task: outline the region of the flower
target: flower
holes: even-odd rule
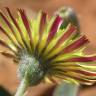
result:
[[[1,11],[0,14],[0,25],[1,23],[0,30],[1,30],[3,34],[5,34],[8,39],[4,40],[3,38],[0,38],[0,44],[5,47],[9,49],[9,51],[1,51],[0,53],[8,57],[13,58],[14,62],[18,63],[19,64],[18,73],[19,78],[22,79],[26,75],[28,79],[28,82],[32,84],[30,85],[35,85],[42,81],[53,81],[53,82],[58,80],[58,82],[61,81],[73,82],[77,83],[90,84],[94,83],[96,80],[96,66],[91,64],[95,64],[96,60],[96,55],[86,55],[84,52],[85,47],[86,49],[86,44],[89,42],[85,35],[77,37],[73,40],[72,38],[77,34],[76,31],[76,27],[71,24],[67,24],[69,25],[64,29],[60,29],[60,25],[62,24],[63,20],[60,16],[53,16],[50,20],[48,17],[46,13],[40,11],[37,17],[32,19],[27,16],[26,12],[22,9],[18,9],[18,15],[17,17],[13,16],[12,15],[9,9],[10,8],[6,8],[8,14],[7,18]]]

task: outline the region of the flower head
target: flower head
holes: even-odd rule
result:
[[[69,25],[64,29],[60,29],[60,24],[61,26],[63,19],[59,16],[53,16],[50,20],[47,15],[47,14],[43,12],[39,12],[38,16],[36,18],[32,19],[27,16],[26,12],[22,9],[18,9],[18,15],[17,17],[13,16],[8,8],[6,8],[8,15],[8,19],[1,11],[0,14],[0,25],[1,23],[0,29],[6,36],[8,38],[6,42],[3,38],[0,38],[0,44],[5,47],[6,47],[11,51],[1,51],[1,54],[8,57],[13,58],[13,60],[17,63],[19,63],[18,74],[19,78],[21,79],[26,75],[29,81],[27,81],[33,85],[38,84],[41,80],[48,81],[54,81],[58,80],[71,81],[71,82],[89,84],[94,83],[96,80],[96,66],[88,65],[96,62],[96,56],[94,55],[87,55],[83,52],[85,48],[87,43],[89,42],[86,36],[82,36],[78,37],[73,40],[72,38],[77,34],[77,30],[76,27],[71,24],[67,24]]]

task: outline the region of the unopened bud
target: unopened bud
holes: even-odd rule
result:
[[[61,30],[62,29],[66,28],[69,23],[70,23],[76,26],[77,28],[77,32],[76,36],[80,34],[80,27],[79,22],[77,16],[75,12],[72,8],[68,7],[62,7],[58,9],[59,10],[55,12],[55,15],[57,15],[61,16],[64,20],[64,21],[61,26]]]

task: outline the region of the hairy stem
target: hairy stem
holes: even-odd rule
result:
[[[14,95],[17,96],[24,96],[24,94],[28,86],[29,86],[27,81],[26,76],[21,82],[18,89],[17,90],[16,94]]]

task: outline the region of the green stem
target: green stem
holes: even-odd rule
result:
[[[15,96],[24,96],[24,94],[28,86],[28,81],[27,83],[26,75],[25,78],[22,80],[20,86],[19,84],[19,88],[18,88],[16,93]]]

